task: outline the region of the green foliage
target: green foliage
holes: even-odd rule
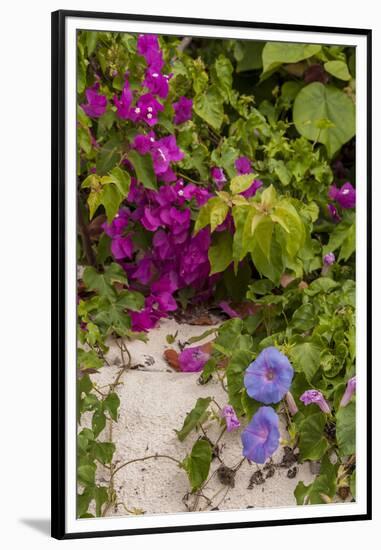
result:
[[[238,40],[209,40],[193,37],[191,46],[178,51],[179,37],[161,36],[160,41],[167,72],[171,74],[168,98],[159,98],[164,108],[153,130],[157,139],[173,134],[184,158],[171,166],[177,178],[208,190],[211,198],[200,208],[194,198],[178,208],[190,208],[193,236],[206,227],[212,236],[209,249],[210,275],[216,275],[211,306],[225,299],[247,317],[230,319],[217,329],[211,356],[200,376],[201,384],[215,377],[227,388],[227,399],[238,415],[250,420],[260,405],[248,396],[243,383],[245,370],[263,348],[273,344],[289,357],[295,372],[290,390],[300,410],[288,425],[290,441],[300,448],[300,460],[321,460],[321,472],[309,486],[299,483],[294,494],[298,504],[331,502],[337,487],[338,471],[355,452],[355,399],[344,408],[339,406],[348,379],[355,374],[355,264],[356,230],[354,209],[338,208],[340,221],[333,221],[327,210],[329,185],[354,181],[355,89],[355,53],[353,47]],[[113,98],[123,90],[127,69],[133,94],[138,97],[146,69],[145,59],[137,53],[137,38],[134,34],[82,31],[78,35],[77,83],[78,99],[77,124],[77,167],[79,214],[78,262],[84,267],[79,288],[78,321],[78,486],[77,516],[82,517],[100,516],[116,500],[111,488],[98,481],[97,464],[111,465],[115,449],[113,441],[104,441],[107,423],[118,421],[120,402],[114,385],[103,395],[92,381],[92,375],[104,366],[110,337],[124,342],[139,336],[131,330],[130,312],[142,310],[149,287],[137,286],[142,292],[132,290],[122,265],[112,262],[111,238],[99,229],[105,220],[110,224],[121,207],[134,212],[137,206],[128,199],[132,177],[153,192],[165,184],[155,173],[151,154],[140,154],[132,142],[137,135],[149,132],[146,123],[119,118]],[[192,491],[198,491],[208,477],[212,454],[211,443],[201,437],[181,465],[187,472]],[[209,398],[200,398],[176,434],[181,442],[207,420],[224,424]],[[124,234],[131,234],[134,244],[133,263],[151,253],[154,232],[148,232],[138,220],[130,219]],[[80,106],[87,102],[85,91],[97,81],[100,85],[99,92],[107,98],[106,112],[100,117],[88,117]],[[331,415],[324,415],[316,405],[305,406],[298,398],[308,389],[320,390],[331,407]],[[193,100],[192,119],[175,125],[173,104],[183,95]],[[191,285],[173,293],[179,306],[191,308],[198,291]],[[239,175],[235,163],[240,156],[250,159],[251,173]],[[227,181],[222,187],[211,178],[211,167],[223,168]],[[330,268],[323,267],[323,256],[334,251],[337,260]],[[245,197],[255,178],[263,183],[252,197]],[[355,474],[346,473],[345,481],[355,494]],[[339,462],[334,467],[328,459],[333,450]],[[314,81],[315,70],[326,83]],[[346,177],[338,175],[337,167],[342,166]],[[284,407],[280,403],[278,413],[283,415]],[[84,429],[83,414],[89,418]]]

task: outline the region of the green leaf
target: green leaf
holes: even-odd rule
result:
[[[96,465],[93,463],[89,464],[84,464],[79,466],[77,470],[77,476],[79,481],[85,485],[93,485],[95,481]]]
[[[274,224],[270,217],[266,216],[261,218],[259,214],[256,218],[258,222],[255,227],[253,236],[254,242],[261,250],[266,259],[270,262],[271,246],[274,228]]]
[[[208,255],[211,267],[210,275],[224,271],[231,264],[232,260],[232,246],[233,238],[231,234],[226,231],[215,234],[213,238],[213,245],[209,248]]]
[[[237,67],[236,69],[237,73],[251,70],[258,69],[262,68],[262,51],[264,47],[264,42],[249,40],[245,41],[236,41],[234,52],[235,57],[237,61]]]
[[[94,497],[96,505],[96,516],[100,518],[102,510],[102,505],[106,502],[108,501],[108,493],[106,488],[104,487],[97,486],[94,490]]]
[[[299,445],[300,455],[303,460],[320,460],[328,448],[328,444],[327,440],[324,436],[324,430],[326,419],[323,413],[318,412],[309,416],[301,422],[299,435],[300,435]]]
[[[103,411],[102,410],[98,410],[94,412],[92,419],[92,428],[95,437],[99,437],[97,436],[102,432],[106,425],[106,417]]]
[[[108,411],[110,414],[111,418],[115,421],[117,421],[118,411],[118,409],[120,405],[120,400],[118,396],[115,392],[111,392],[106,398],[103,403],[104,403],[104,409]]]
[[[320,365],[320,356],[322,349],[316,342],[305,342],[296,345],[291,348],[291,361],[296,371],[303,372],[310,383],[318,370]]]
[[[143,295],[139,292],[130,290],[120,292],[116,305],[116,306],[124,309],[125,308],[134,311],[139,311],[143,308],[145,299]]]
[[[97,369],[101,368],[104,364],[104,362],[98,355],[94,350],[86,351],[78,347],[77,352],[77,364],[80,370]]]
[[[204,422],[208,416],[207,409],[211,401],[210,397],[205,398],[199,398],[196,403],[195,407],[188,413],[185,419],[181,430],[175,430],[177,436],[180,441],[184,441],[191,431]]]
[[[93,498],[94,493],[94,489],[91,487],[86,487],[82,494],[78,494],[77,497],[77,517],[81,517],[86,513]]]
[[[113,181],[116,185],[119,192],[123,197],[127,196],[129,192],[131,177],[129,173],[117,166],[112,169],[109,175],[112,177]]]
[[[313,82],[302,89],[296,97],[293,110],[293,121],[298,131],[301,135],[314,142],[318,141],[326,146],[329,157],[331,157],[347,142],[355,135],[355,107],[353,102],[344,92],[333,86],[325,86],[318,82]],[[323,129],[316,128],[315,122],[324,119],[329,119],[334,125],[334,127]]]
[[[228,205],[219,197],[216,197],[211,199],[208,203],[210,206],[210,220],[211,232],[213,232],[219,225],[223,223],[228,213],[229,209]]]
[[[94,454],[95,458],[99,460],[103,464],[110,464],[114,453],[116,448],[114,443],[110,442],[93,442],[92,447]]]
[[[277,200],[277,194],[275,189],[273,185],[271,183],[271,185],[264,189],[261,195],[261,205],[264,210],[268,211],[272,209],[275,205]]]
[[[121,151],[122,143],[120,137],[116,135],[114,135],[102,146],[98,154],[96,164],[96,168],[97,174],[101,176],[107,174],[119,161],[121,157]]]
[[[272,239],[271,242],[270,254],[269,258],[263,253],[262,247],[259,243],[257,237],[253,241],[251,251],[251,256],[254,264],[260,274],[268,278],[275,284],[279,284],[280,278],[284,270],[282,248],[276,239]]]
[[[276,222],[279,223],[286,233],[285,237],[286,243],[286,251],[290,258],[294,258],[297,253],[303,246],[305,239],[305,230],[304,225],[297,211],[293,205],[285,199],[276,204],[271,215],[271,219]]]
[[[99,200],[100,204],[104,204],[103,205],[105,209],[108,223],[112,221],[116,215],[119,209],[120,204],[124,197],[120,193],[116,186],[112,184],[108,184],[103,187],[100,193]],[[93,211],[90,217],[93,217],[94,212]]]
[[[292,318],[292,323],[295,328],[305,332],[311,329],[315,326],[316,322],[315,311],[313,304],[307,303],[301,306],[294,311]]]
[[[281,42],[267,42],[264,47],[262,52],[263,68],[263,74],[273,70],[285,63],[295,63],[311,57],[321,51],[321,46],[312,44],[289,43]]]
[[[192,491],[198,490],[207,478],[209,473],[212,456],[212,450],[209,442],[205,440],[199,440],[194,445],[190,454],[183,460],[182,466],[187,472]]]
[[[232,89],[233,79],[232,75],[233,73],[233,67],[230,61],[226,56],[220,55],[215,62],[214,67],[215,75],[214,79],[219,91],[223,95],[225,100],[228,101],[230,97]]]
[[[325,71],[337,78],[341,80],[347,81],[351,79],[351,76],[349,72],[347,64],[343,61],[335,60],[325,62],[324,67]]]
[[[222,124],[224,115],[223,100],[217,86],[210,86],[207,90],[196,96],[194,100],[194,112],[210,125],[214,130],[219,130]]]
[[[343,241],[338,259],[338,262],[342,260],[347,261],[350,257],[356,250],[356,228],[354,223],[349,228],[346,235],[345,239]]]
[[[250,187],[253,182],[254,178],[255,180],[255,176],[252,172],[251,174],[245,174],[236,176],[231,180],[230,187],[231,192],[235,194],[244,192],[246,190]]]
[[[149,189],[156,190],[157,186],[156,176],[154,171],[152,159],[149,154],[143,155],[134,150],[130,150],[127,155],[128,160],[130,161],[134,168],[137,178],[145,187]]]
[[[346,407],[340,407],[336,414],[336,436],[341,456],[350,455],[356,453],[356,435],[355,431],[356,427],[356,407],[355,402],[351,401]]]
[[[127,280],[126,275],[122,267],[119,264],[113,263],[106,267],[104,273],[99,273],[91,266],[86,267],[83,274],[83,281],[86,287],[90,290],[97,291],[98,294],[112,300],[116,300],[116,293],[113,284],[116,283],[127,284]]]
[[[239,350],[234,352],[226,370],[227,386],[229,398],[229,402],[234,408],[238,415],[242,415],[245,411],[242,401],[242,393],[244,386],[243,381],[244,377],[244,373],[252,360],[253,354],[249,351],[243,350]]]

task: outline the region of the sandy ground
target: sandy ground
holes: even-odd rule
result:
[[[166,454],[182,461],[200,434],[192,432],[183,443],[179,441],[174,431],[181,428],[185,416],[193,407],[198,397],[212,396],[222,406],[227,403],[226,394],[219,383],[212,381],[205,385],[198,384],[199,373],[179,373],[172,370],[163,359],[163,351],[170,346],[165,337],[178,331],[177,340],[184,341],[211,328],[177,324],[174,320],[166,320],[156,329],[150,331],[148,343],[134,342],[127,344],[132,357],[132,365],[140,365],[138,369],[132,369],[123,374],[117,390],[121,401],[119,419],[113,426],[113,438],[117,448],[114,460],[120,464],[130,460],[156,454]],[[186,473],[170,460],[159,458],[127,465],[115,475],[115,489],[117,493],[117,500],[130,510],[137,509],[149,514],[183,512],[189,509],[241,509],[251,507],[266,507],[295,506],[294,490],[300,479],[309,484],[313,479],[308,463],[261,468],[245,462],[236,474],[234,487],[223,485],[215,473],[204,493],[211,501],[201,498],[196,503],[193,496],[188,496],[189,486]],[[220,457],[226,466],[233,467],[239,463],[242,457],[241,451],[242,447],[239,432],[234,432],[223,436]],[[105,367],[97,374],[91,377],[101,385],[111,382],[118,372],[118,366]],[[208,436],[213,442],[220,431],[215,422],[205,426]],[[125,509],[122,504],[109,510],[109,515],[126,515]],[[273,464],[280,464],[285,451],[280,447],[273,457]],[[109,362],[118,361],[119,350],[112,348],[109,354]],[[212,461],[211,474],[221,465],[217,458]],[[99,480],[107,479],[107,470],[99,472]],[[249,483],[254,473],[255,481]]]

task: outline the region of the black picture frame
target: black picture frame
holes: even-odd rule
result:
[[[52,465],[51,488],[51,535],[57,539],[66,539],[160,533],[201,531],[215,529],[234,529],[241,528],[366,520],[372,519],[372,448],[371,387],[372,383],[371,362],[371,310],[372,296],[371,291],[372,253],[371,234],[371,181],[372,177],[371,154],[372,126],[372,31],[368,29],[282,24],[244,21],[218,20],[100,12],[89,12],[60,10],[52,13],[51,39],[52,105],[52,150],[51,194],[52,222],[52,314],[51,318],[52,336],[51,434],[52,440],[51,455]],[[367,44],[367,193],[367,373],[367,402],[366,409],[367,431],[367,511],[363,514],[348,516],[312,517],[281,520],[255,521],[201,525],[172,526],[153,528],[110,530],[92,531],[74,533],[66,531],[65,518],[66,479],[65,474],[65,437],[66,429],[65,406],[66,393],[65,384],[65,313],[66,309],[65,298],[65,246],[65,116],[65,30],[66,22],[69,17],[82,18],[123,20],[159,23],[181,23],[201,26],[240,27],[251,29],[265,29],[359,35],[365,36]]]

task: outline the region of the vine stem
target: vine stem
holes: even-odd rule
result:
[[[151,455],[144,457],[137,458],[124,463],[113,470],[110,480],[114,477],[117,472],[123,468],[131,464],[148,460],[153,459],[161,458],[170,460],[174,462],[180,467],[182,467],[182,462],[168,455],[160,454],[154,454],[156,455]]]
[[[178,171],[178,176],[191,182],[192,183],[199,185],[205,184],[207,182],[202,182],[195,180],[188,176],[182,173],[179,173]]]

